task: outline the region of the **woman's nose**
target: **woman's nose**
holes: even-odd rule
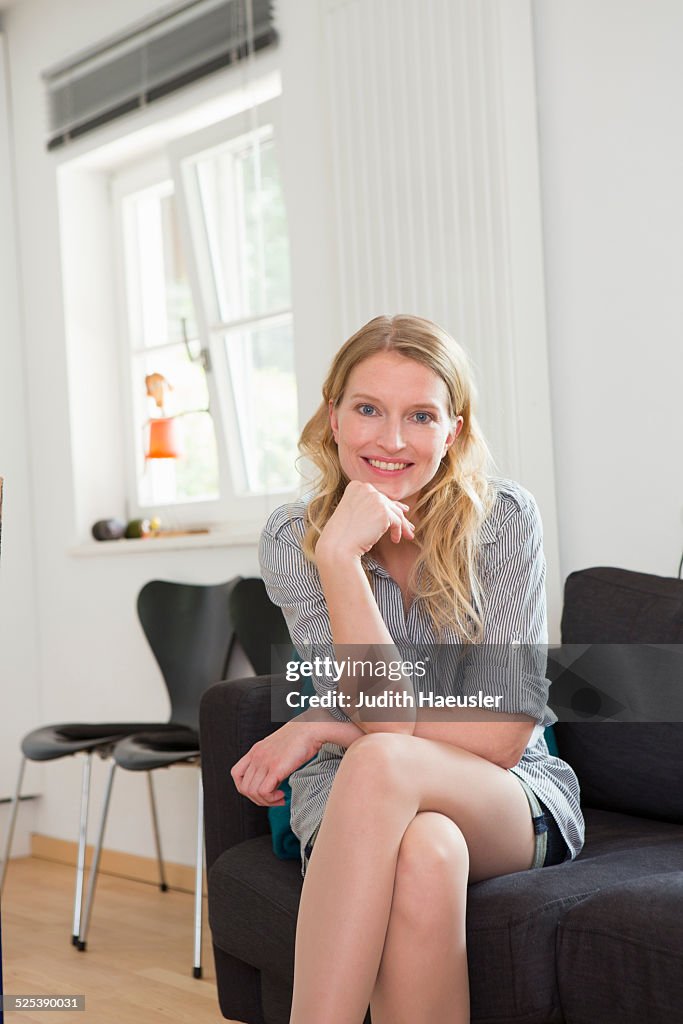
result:
[[[378,441],[385,450],[389,452],[396,452],[403,448],[405,444],[403,437],[403,426],[400,420],[395,421],[387,419],[383,421]]]

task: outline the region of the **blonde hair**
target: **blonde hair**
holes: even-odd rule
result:
[[[466,643],[481,639],[483,598],[482,587],[476,568],[479,532],[493,501],[493,489],[488,476],[491,466],[490,453],[473,414],[474,384],[466,353],[445,330],[429,320],[410,315],[377,316],[352,336],[336,354],[322,388],[323,401],[303,429],[298,450],[314,464],[319,474],[315,484],[315,493],[307,507],[307,527],[303,542],[304,554],[313,561],[317,540],[341,499],[348,481],[341,467],[329,419],[329,402],[336,406],[342,399],[351,370],[365,359],[379,352],[392,351],[431,369],[447,386],[450,417],[463,416],[463,426],[456,442],[448,450],[435,475],[421,495],[413,511],[420,514],[415,539],[421,550],[408,583],[416,598],[420,598],[441,635],[450,626]]]

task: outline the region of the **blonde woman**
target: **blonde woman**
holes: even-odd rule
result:
[[[310,709],[253,747],[232,769],[238,790],[261,806],[283,804],[280,781],[292,774],[292,826],[301,841],[304,882],[298,918],[291,1024],[361,1024],[370,1005],[373,1024],[456,1024],[470,1020],[465,918],[468,883],[573,859],[583,846],[583,827],[576,776],[566,763],[549,755],[542,730],[555,719],[545,704],[519,686],[520,676],[507,657],[495,660],[506,715],[497,710],[402,711],[365,715],[348,697],[359,689],[352,672],[322,671],[314,681],[316,692],[340,699],[328,711]],[[376,317],[349,339],[336,355],[324,385],[322,403],[303,431],[300,448],[320,472],[315,493],[271,515],[259,547],[262,572],[270,597],[282,608],[301,658],[371,650],[385,665],[412,645],[436,644],[460,655],[475,651],[507,651],[546,643],[545,576],[541,523],[534,499],[520,485],[488,476],[488,452],[473,414],[473,387],[465,353],[447,333],[430,321],[411,316]],[[450,671],[441,673],[434,688],[455,692]]]

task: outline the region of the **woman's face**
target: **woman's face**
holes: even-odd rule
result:
[[[349,479],[370,482],[387,497],[412,505],[437,472],[442,458],[461,430],[463,421],[461,416],[451,421],[446,385],[440,377],[424,365],[389,350],[375,354],[356,365],[349,376],[342,400],[334,408],[330,402],[330,422],[337,445],[341,467]]]

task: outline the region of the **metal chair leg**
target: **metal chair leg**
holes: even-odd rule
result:
[[[77,946],[79,951],[86,951],[87,935],[91,916],[103,842],[116,765],[116,762],[112,759],[108,776],[98,837],[90,870],[87,897],[84,916],[81,925]]]
[[[20,799],[21,789],[26,762],[26,758],[22,756],[10,813],[10,819],[7,832],[3,857],[0,867],[0,896],[2,893],[10,856],[18,810]]]
[[[204,858],[203,797],[202,775],[200,769],[198,783],[197,816],[197,838],[196,861],[195,890],[195,936],[193,977],[202,978],[201,958],[202,954],[202,898]]]
[[[87,830],[92,761],[92,752],[88,752],[83,766],[79,829],[79,838],[72,930],[72,944],[77,946],[80,932],[85,871],[86,846],[87,842]]]
[[[147,774],[151,812],[155,842],[158,862],[160,883],[160,890],[165,893],[168,889],[165,873],[165,869],[161,851],[160,836],[151,769]]]

